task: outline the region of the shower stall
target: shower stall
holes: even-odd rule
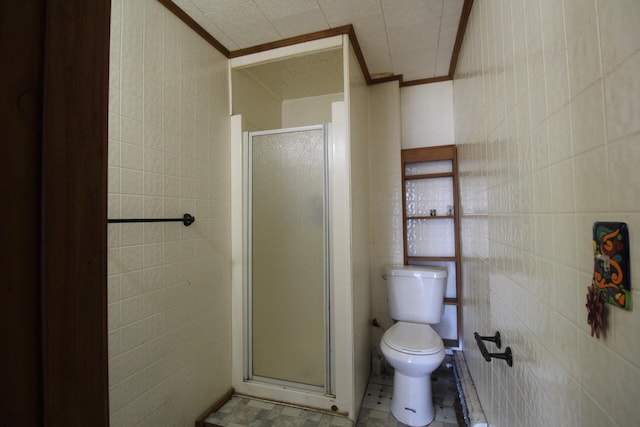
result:
[[[355,419],[365,390],[370,369],[368,197],[367,122],[366,86],[347,36],[339,35],[231,59],[232,114],[231,122],[232,314],[232,384],[236,393],[334,412]],[[359,191],[351,190],[355,181]]]
[[[329,312],[331,295],[330,280],[328,201],[328,158],[326,125],[244,133],[245,175],[246,285],[246,379],[328,394],[332,394],[330,351],[331,322]]]

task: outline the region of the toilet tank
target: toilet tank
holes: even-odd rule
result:
[[[444,309],[444,298],[447,276],[447,268],[424,266],[393,265],[385,267],[390,314],[393,320],[429,324],[440,323]]]

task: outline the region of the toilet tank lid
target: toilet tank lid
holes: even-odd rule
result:
[[[421,277],[436,278],[442,278],[447,277],[448,271],[446,268],[431,266],[400,265],[389,265],[385,267],[385,272],[387,276]]]

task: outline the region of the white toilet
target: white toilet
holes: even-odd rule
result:
[[[440,322],[443,314],[447,272],[445,268],[421,266],[410,266],[398,265],[385,268],[385,276],[387,281],[390,315],[397,322],[384,333],[381,342],[381,351],[395,371],[391,412],[397,420],[410,426],[425,426],[432,422],[435,416],[431,390],[431,374],[444,360],[445,353],[442,338],[428,325]]]

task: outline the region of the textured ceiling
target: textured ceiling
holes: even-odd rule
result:
[[[370,76],[374,78],[391,75],[402,75],[405,82],[447,76],[463,7],[464,0],[172,0],[176,4],[227,49],[233,51],[302,35],[352,24],[363,54]]]

